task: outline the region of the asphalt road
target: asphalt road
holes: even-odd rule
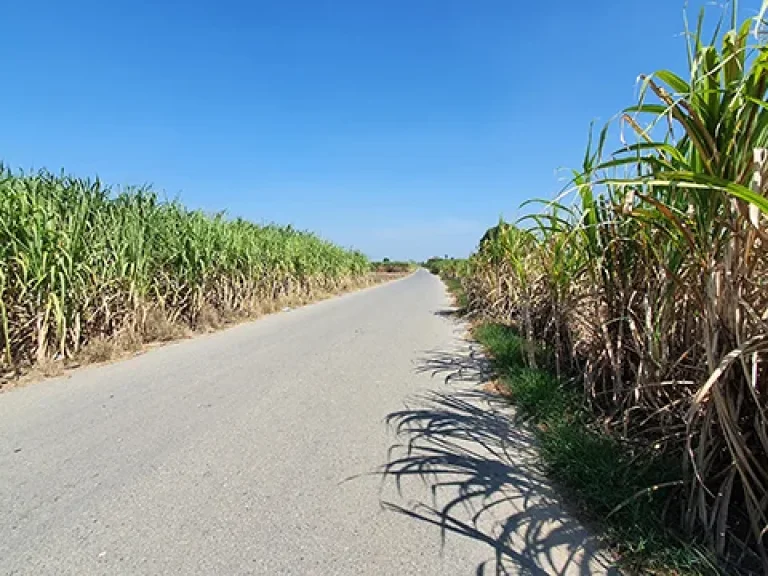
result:
[[[568,517],[538,470],[529,434],[513,422],[507,406],[481,391],[486,365],[462,336],[465,328],[447,313],[450,304],[441,282],[423,270],[404,279],[168,346],[110,365],[88,367],[64,376],[0,394],[0,574],[59,575],[122,574],[271,574],[321,575],[583,574],[606,572],[586,531]]]

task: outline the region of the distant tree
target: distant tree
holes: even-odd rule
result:
[[[386,263],[390,262],[390,259],[385,257],[386,258],[383,258],[382,262]]]

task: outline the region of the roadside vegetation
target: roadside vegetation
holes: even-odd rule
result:
[[[443,258],[433,257],[423,263],[424,267],[434,274],[440,275],[445,278],[458,278],[466,269],[466,259],[448,258],[449,257]]]
[[[285,226],[262,225],[186,209],[180,203],[164,201],[149,188],[115,192],[99,182],[43,172],[25,175],[0,166],[0,383],[32,368],[71,361],[106,360],[118,349],[141,347],[142,343],[176,338],[192,330],[203,330],[364,284],[369,279],[370,263],[361,253],[341,248],[314,235]]]
[[[408,261],[392,261],[385,257],[382,261],[375,261],[371,263],[372,270],[377,273],[386,274],[408,274],[416,269],[415,263]]]
[[[578,503],[603,524],[627,566],[639,572],[680,574],[713,572],[755,574],[768,573],[768,215],[766,148],[768,144],[768,49],[762,39],[760,18],[738,23],[735,5],[711,38],[704,38],[702,21],[688,36],[689,70],[687,79],[667,70],[641,77],[640,99],[595,136],[568,189],[516,224],[501,222],[482,237],[477,252],[467,261],[436,261],[429,267],[460,287],[466,311],[485,321],[475,332],[494,357],[498,371],[520,409],[540,425],[544,461]],[[623,140],[614,152],[607,144],[618,123]]]
[[[422,265],[433,274],[440,276],[450,291],[456,299],[456,303],[460,309],[464,309],[467,305],[466,295],[461,287],[462,281],[462,276],[468,272],[467,263],[467,259],[445,258],[432,257]]]
[[[516,405],[519,416],[533,424],[539,443],[542,460],[553,478],[560,486],[578,515],[601,530],[603,540],[612,550],[622,567],[629,573],[692,575],[718,575],[717,561],[700,541],[688,538],[677,523],[667,521],[666,515],[681,513],[677,502],[668,500],[660,490],[679,484],[679,462],[666,454],[648,450],[642,444],[629,441],[619,435],[606,433],[600,420],[586,407],[580,392],[572,380],[556,377],[547,349],[537,348],[538,368],[529,366],[527,343],[512,326],[486,320],[474,326],[473,335],[483,346],[491,358],[498,380],[496,388]]]

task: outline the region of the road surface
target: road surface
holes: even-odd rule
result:
[[[486,364],[462,338],[464,327],[449,314],[449,300],[439,280],[422,270],[405,279],[160,348],[114,364],[84,368],[65,376],[0,394],[0,574],[51,575],[132,574],[226,575],[253,574],[337,575],[586,574],[607,572],[586,531],[565,514],[536,467],[529,435],[512,421],[508,407],[481,390]]]

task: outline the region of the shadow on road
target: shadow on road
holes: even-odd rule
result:
[[[434,313],[436,316],[448,318],[455,318],[461,316],[462,310],[458,308],[452,307],[454,308],[449,308],[437,310]]]
[[[493,374],[490,364],[476,344],[472,344],[467,347],[469,348],[454,352],[445,352],[435,351],[427,353],[421,360],[416,368],[416,373],[430,373],[433,377],[441,376],[447,384],[458,380],[466,385],[473,384],[481,384],[490,380]]]
[[[405,409],[389,414],[387,420],[397,437],[382,471],[385,485],[394,484],[397,497],[383,502],[385,508],[437,527],[443,543],[453,534],[487,544],[493,550],[488,560],[477,566],[476,574],[523,574],[538,575],[571,574],[619,574],[607,568],[588,532],[565,514],[538,466],[532,435],[513,418],[507,402],[498,396],[480,390],[478,385],[486,381],[490,374],[488,363],[475,348],[457,352],[427,354],[416,370],[442,376],[446,383],[445,389],[415,397]],[[415,501],[410,497],[415,479],[421,486],[421,497]]]

